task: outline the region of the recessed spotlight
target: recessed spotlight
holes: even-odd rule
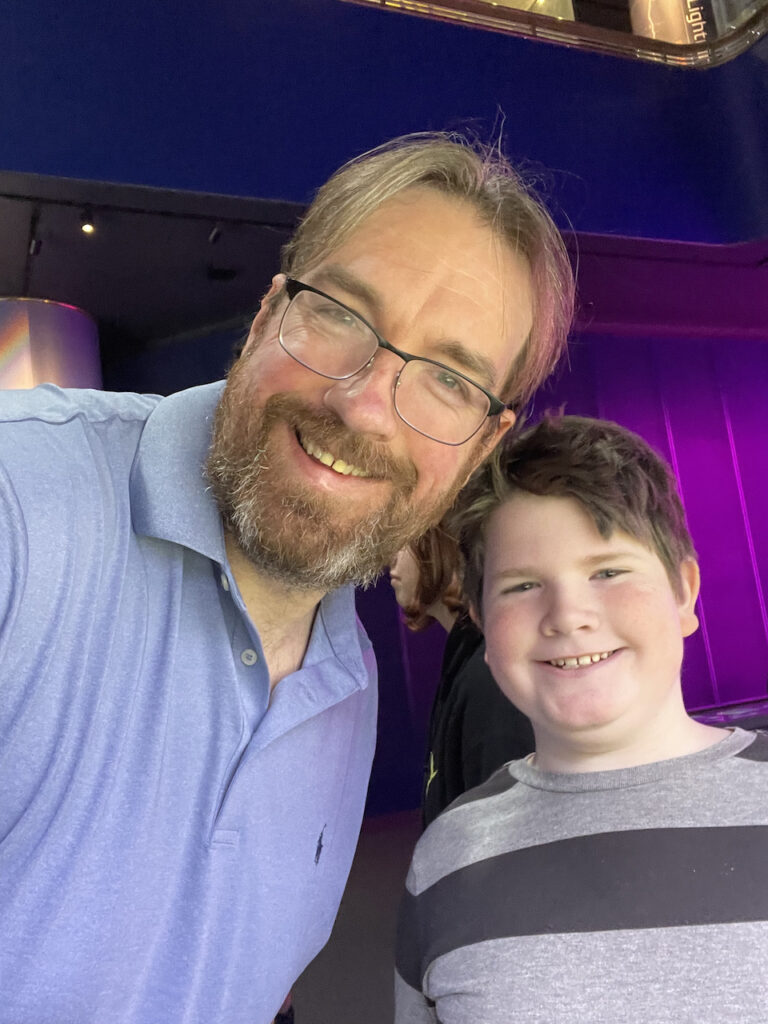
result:
[[[80,223],[81,231],[88,236],[94,234],[96,229],[95,222],[92,210],[87,207],[82,212],[80,218]]]

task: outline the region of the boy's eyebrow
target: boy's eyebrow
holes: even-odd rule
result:
[[[638,558],[638,553],[630,550],[614,550],[587,556],[580,560],[576,564],[588,569],[607,562],[624,561],[630,559],[634,560]],[[494,572],[486,573],[488,580],[502,580],[508,578],[524,578],[535,577],[541,574],[541,567],[521,565],[508,567]]]
[[[495,368],[491,360],[480,352],[471,349],[458,340],[446,339],[434,344],[432,358],[445,361],[471,376],[488,389],[493,389],[495,378]],[[336,286],[354,298],[362,302],[372,313],[374,319],[380,319],[383,306],[382,298],[376,289],[339,264],[330,264],[318,269],[312,283],[318,287],[325,288]]]
[[[494,572],[486,573],[486,578],[490,580],[501,580],[509,578],[533,577],[538,575],[536,568],[522,566],[509,568]]]
[[[582,560],[582,564],[586,566],[596,565],[608,561],[621,561],[629,559],[637,559],[640,553],[627,549],[629,550],[612,550],[586,557]]]

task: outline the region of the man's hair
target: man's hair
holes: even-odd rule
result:
[[[486,527],[492,512],[517,494],[574,498],[590,516],[601,536],[608,539],[616,529],[622,530],[655,552],[662,562],[675,593],[681,595],[681,562],[696,557],[672,469],[641,437],[613,422],[575,416],[548,415],[540,423],[508,438],[475,473],[460,496],[451,519],[465,559],[464,590],[466,598],[481,616]]]
[[[438,524],[408,546],[418,566],[419,577],[413,601],[402,609],[406,625],[414,632],[422,631],[435,621],[427,610],[440,600],[451,612],[463,610],[460,581],[462,560],[456,540]]]
[[[523,405],[554,368],[563,351],[573,314],[574,286],[570,263],[560,233],[540,200],[496,148],[484,147],[455,134],[420,133],[397,138],[346,163],[320,188],[291,241],[282,250],[282,272],[295,277],[313,268],[335,249],[371,214],[388,200],[413,187],[427,187],[468,204],[491,230],[528,264],[531,276],[533,299],[533,328],[500,390],[502,400],[516,407]]]

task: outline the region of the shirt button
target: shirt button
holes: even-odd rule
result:
[[[255,650],[247,648],[242,651],[240,656],[242,663],[247,666],[252,666],[257,662],[258,656]]]
[[[226,591],[229,591],[230,589],[229,581],[224,573],[221,573],[220,580],[222,588]]]

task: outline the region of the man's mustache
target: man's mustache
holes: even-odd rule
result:
[[[268,429],[279,420],[289,424],[299,436],[330,452],[336,459],[340,459],[367,473],[370,477],[389,481],[397,488],[409,493],[415,488],[418,474],[411,460],[396,458],[383,444],[378,444],[363,436],[349,431],[339,417],[330,411],[317,411],[295,396],[283,392],[270,397],[265,404],[263,412],[263,424]]]

